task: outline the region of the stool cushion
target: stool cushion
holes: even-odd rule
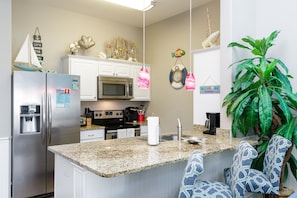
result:
[[[268,179],[261,171],[254,169],[250,169],[248,176],[248,178],[246,184],[246,188],[247,192],[263,193],[267,194],[271,194],[273,189],[273,187],[269,180]]]
[[[230,187],[226,184],[220,182],[212,181],[200,181],[198,180],[195,185],[195,188],[193,192],[193,198],[199,198],[203,197],[212,198],[232,198],[232,193]]]

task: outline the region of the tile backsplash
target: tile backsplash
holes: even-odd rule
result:
[[[141,105],[143,105],[145,110],[146,110],[149,103],[150,102],[132,102],[128,100],[101,100],[103,101],[89,102],[81,102],[81,114],[82,116],[85,112],[85,108],[90,108],[90,110],[123,110],[127,107],[133,106],[134,107],[138,107]]]

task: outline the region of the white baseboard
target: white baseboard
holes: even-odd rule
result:
[[[9,137],[7,138],[0,138],[0,157],[1,161],[0,166],[0,187],[1,185],[0,196],[2,198],[7,198],[11,197],[10,192],[10,139]]]

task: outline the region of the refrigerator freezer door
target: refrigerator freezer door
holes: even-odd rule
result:
[[[47,121],[48,119],[48,136],[47,143],[49,146],[56,145],[72,143],[79,143],[80,139],[80,81],[79,76],[68,75],[62,74],[55,74],[47,73],[47,82],[48,114]],[[54,185],[53,183],[54,179],[54,154],[48,151],[47,152],[47,162],[48,170],[47,168],[48,178],[48,192],[53,191]]]
[[[12,193],[14,198],[21,198],[46,193],[46,179],[45,181],[46,173],[46,143],[42,144],[42,141],[45,137],[41,130],[45,128],[42,122],[42,115],[45,113],[42,104],[44,102],[45,92],[45,74],[36,72],[13,72],[13,98],[12,149],[12,182],[13,180]]]

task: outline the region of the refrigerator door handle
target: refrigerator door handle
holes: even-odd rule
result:
[[[41,122],[42,122],[41,125],[41,141],[44,146],[45,144],[46,135],[45,137],[46,120],[46,110],[45,106],[46,108],[45,101],[45,95],[42,95],[41,98],[41,117],[42,115]]]
[[[51,142],[52,124],[52,105],[51,96],[52,95],[48,94],[48,144],[52,143]]]

